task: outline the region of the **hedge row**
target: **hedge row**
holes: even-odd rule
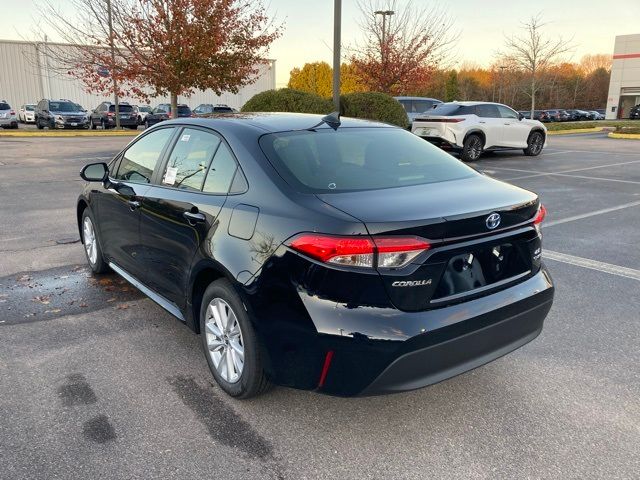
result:
[[[330,113],[334,109],[332,101],[323,98],[314,94],[286,88],[285,89],[265,91],[254,96],[242,107],[242,112],[275,112],[322,113]],[[340,96],[340,112],[343,116],[374,120],[393,124],[405,128],[409,125],[407,116],[401,104],[391,97],[382,93],[369,92],[347,94]]]

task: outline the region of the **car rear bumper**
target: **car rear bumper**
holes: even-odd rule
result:
[[[18,122],[16,117],[11,117],[9,118],[0,118],[0,127],[12,126],[16,126]]]
[[[381,282],[373,275],[339,273],[323,267],[307,269],[302,282],[295,281],[297,265],[284,254],[282,268],[270,267],[262,280],[268,288],[249,283],[245,287],[246,300],[269,359],[267,370],[274,383],[340,396],[373,395],[416,389],[441,381],[489,362],[533,340],[541,331],[544,320],[552,305],[554,288],[552,280],[544,265],[537,273],[514,285],[484,296],[423,311],[402,311],[391,305]],[[330,360],[324,376],[323,369],[329,355]]]

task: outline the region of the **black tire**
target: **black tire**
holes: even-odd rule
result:
[[[87,261],[91,269],[95,273],[104,273],[110,270],[107,264],[104,260],[101,247],[101,244],[95,228],[96,223],[88,206],[83,212],[81,219],[81,240]],[[96,254],[95,255],[95,260],[92,261],[85,243],[85,223],[86,219],[90,220],[94,233]]]
[[[470,162],[478,160],[482,153],[484,146],[484,141],[479,134],[470,134],[464,141],[463,149],[461,155],[461,159],[466,162]]]
[[[44,128],[42,124],[41,123],[40,119],[37,119],[36,122],[36,126],[38,130],[42,130]]]
[[[146,130],[147,129],[149,128],[149,124],[148,120],[145,120],[144,125]]]
[[[97,129],[97,125],[94,123],[93,119],[90,119],[90,127],[92,130],[96,130]]]
[[[544,146],[544,134],[539,131],[533,131],[529,136],[527,143],[527,148],[523,149],[524,155],[529,156],[537,156],[541,153]]]
[[[106,123],[103,118],[102,120],[101,118],[100,124],[102,129],[105,130],[107,129]]]
[[[137,124],[140,125],[142,125],[143,121],[142,123],[142,119],[139,115],[137,119]]]
[[[204,292],[200,314],[200,329],[204,353],[208,364],[213,376],[220,387],[228,394],[233,397],[244,399],[262,394],[270,387],[270,383],[265,373],[264,366],[264,354],[258,338],[252,325],[248,314],[241,299],[227,279],[219,279],[209,285]],[[241,373],[236,381],[232,383],[223,378],[216,368],[209,350],[207,335],[208,329],[206,325],[209,305],[215,299],[222,299],[232,311],[239,324],[244,352],[244,362]]]

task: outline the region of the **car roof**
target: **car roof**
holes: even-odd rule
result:
[[[246,113],[237,113],[220,114],[215,116],[177,119],[162,122],[163,125],[174,123],[185,125],[196,125],[213,128],[222,132],[235,130],[248,129],[260,134],[303,130],[315,127],[319,129],[332,128],[324,124],[317,126],[325,115],[317,114],[265,112]],[[342,117],[340,128],[367,127],[399,128],[392,125],[368,120]]]
[[[394,99],[399,100],[427,100],[441,102],[442,104],[442,101],[438,99],[429,97],[409,96],[395,96]]]
[[[451,102],[446,102],[452,104],[456,104],[464,106],[472,106],[489,104],[490,105],[497,105],[506,106],[506,105],[499,103],[495,102],[481,101],[455,101]]]

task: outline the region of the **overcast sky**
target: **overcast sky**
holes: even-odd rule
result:
[[[448,11],[453,18],[460,37],[454,56],[460,62],[466,61],[487,65],[491,63],[497,50],[501,47],[504,34],[516,33],[520,22],[540,12],[548,23],[547,30],[550,35],[560,34],[566,38],[573,38],[572,42],[576,47],[572,55],[575,61],[587,53],[612,53],[615,35],[640,33],[640,0],[463,0],[431,2],[431,0],[414,0],[414,4],[437,3]],[[332,59],[333,24],[333,0],[271,0],[267,10],[285,25],[284,35],[271,46],[270,57],[276,60],[276,82],[278,87],[286,86],[291,68],[312,61],[324,60],[331,63]],[[33,39],[33,20],[39,17],[38,0],[0,0],[4,28],[0,34],[1,39]],[[343,0],[343,20],[342,25],[343,55],[346,46],[351,45],[361,36],[355,20],[361,15],[355,4],[355,0]],[[61,6],[68,5],[68,0],[56,0]],[[399,7],[407,2],[399,1]]]

